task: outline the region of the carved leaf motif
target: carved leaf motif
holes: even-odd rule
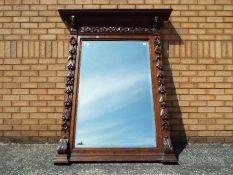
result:
[[[158,82],[159,87],[160,85],[164,85],[165,83],[165,82],[164,78],[160,78],[159,77]]]
[[[75,55],[76,53],[76,47],[75,46],[71,46],[69,50],[69,52],[71,55]]]
[[[73,55],[69,55],[68,57],[68,61],[71,60],[75,59],[74,58]]]
[[[157,78],[163,78],[164,74],[162,73],[164,72],[159,70],[157,74]]]
[[[161,60],[161,55],[160,54],[156,54],[156,61]]]
[[[76,31],[76,27],[75,24],[77,23],[76,18],[73,14],[70,18],[71,22],[71,27],[70,31],[72,32]]]
[[[163,139],[163,143],[166,154],[168,152],[172,152],[173,150],[173,146],[172,146],[170,138],[167,136],[166,135]]]
[[[74,76],[72,72],[70,70],[66,76],[68,78],[73,78]]]
[[[162,129],[165,130],[169,130],[169,124],[167,120],[163,120],[162,123]]]
[[[69,121],[70,119],[70,115],[71,115],[70,111],[67,110],[66,112],[63,112],[62,119],[64,121]]]
[[[68,122],[67,121],[63,121],[62,128],[63,131],[68,132],[69,130],[69,126],[70,126]]]
[[[153,27],[157,30],[159,29],[159,18],[156,16],[154,19],[153,23]]]
[[[163,70],[163,68],[162,64],[160,64],[159,60],[156,65],[156,66],[159,70]]]
[[[158,45],[156,45],[155,50],[156,55],[157,54],[161,54],[161,47]]]
[[[71,60],[69,60],[67,67],[68,69],[73,71],[75,69],[75,65],[73,61]]]
[[[166,102],[164,96],[162,95],[159,100],[160,105],[162,108],[166,108]]]
[[[158,93],[165,94],[166,90],[165,86],[164,85],[160,85],[158,91],[160,92]]]
[[[70,44],[73,45],[77,45],[77,40],[73,37],[71,37],[70,40]]]
[[[163,120],[168,119],[168,110],[165,108],[161,110],[160,115],[160,116]]]
[[[155,45],[156,45],[160,46],[161,44],[160,37],[157,36],[155,40]]]
[[[70,98],[69,97],[68,95],[64,102],[64,105],[66,108],[70,108],[72,104],[72,102]]]
[[[73,90],[73,87],[71,86],[67,86],[66,89],[66,91],[64,91],[68,94],[71,94]]]
[[[68,78],[67,77],[66,82],[67,87],[69,85],[73,85],[74,80],[72,79],[74,78]]]
[[[66,154],[68,146],[68,139],[65,139],[63,138],[59,140],[59,143],[57,149],[57,153],[60,154]]]

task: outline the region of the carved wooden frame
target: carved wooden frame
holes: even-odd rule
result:
[[[161,10],[150,11],[151,15],[154,13],[154,17],[150,19],[152,25],[141,25],[143,26],[133,25],[128,26],[124,23],[108,23],[105,25],[85,25],[85,20],[79,23],[79,15],[75,14],[75,10],[59,10],[60,14],[70,30],[71,35],[70,40],[69,53],[67,66],[66,85],[65,91],[64,110],[62,117],[62,137],[59,141],[56,157],[54,161],[55,164],[62,164],[74,162],[114,162],[131,161],[129,162],[142,161],[165,162],[176,163],[177,161],[173,153],[173,149],[170,136],[168,111],[166,103],[166,91],[165,84],[162,61],[162,49],[159,28],[164,20],[164,16],[156,16],[160,14]],[[160,111],[158,115],[160,123],[155,126],[159,128],[160,137],[156,136],[160,140],[160,144],[157,149],[144,148],[140,149],[109,148],[107,149],[102,148],[98,149],[84,149],[80,151],[74,148],[73,142],[74,138],[73,129],[75,125],[75,109],[72,110],[72,99],[76,98],[76,94],[73,93],[76,86],[74,82],[78,83],[78,78],[75,71],[75,65],[79,66],[76,59],[78,47],[79,36],[92,35],[96,36],[105,35],[117,35],[120,37],[126,34],[147,36],[144,38],[153,37],[154,43],[153,55],[155,57],[153,61],[157,70],[151,72],[156,72],[157,82],[157,90],[160,97],[158,96],[156,104],[160,104],[158,108]],[[93,12],[98,14],[98,11],[94,10],[86,10],[83,14],[93,13]],[[171,12],[171,9],[166,9],[167,13],[167,20]],[[138,10],[138,13],[146,13],[149,11],[147,10]],[[123,14],[130,14],[131,11],[122,10]],[[131,14],[137,13],[135,9]],[[99,16],[103,19],[103,14]],[[104,10],[104,12],[112,12]],[[122,13],[119,9],[118,13]],[[153,98],[154,102],[157,99]]]

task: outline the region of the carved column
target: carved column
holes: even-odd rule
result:
[[[62,115],[62,137],[59,141],[59,144],[57,148],[57,154],[62,156],[63,154],[64,160],[64,164],[65,162],[65,158],[67,158],[66,162],[67,160],[68,162],[68,158],[70,147],[69,143],[70,129],[71,111],[72,103],[72,99],[74,83],[74,74],[76,58],[77,50],[77,44],[78,46],[77,39],[77,32],[76,25],[75,27],[76,21],[75,16],[71,16],[70,21],[71,19],[71,27],[70,31],[71,35],[69,42],[69,51],[67,67],[67,73],[65,79],[65,88],[64,111]]]
[[[159,98],[160,108],[161,127],[162,129],[162,140],[165,154],[166,153],[173,153],[173,148],[171,143],[170,132],[168,111],[166,101],[166,91],[164,74],[162,62],[162,52],[161,39],[159,29],[159,18],[157,17],[154,18],[154,23],[153,28],[154,26],[155,45],[155,52],[156,66],[158,71],[157,76],[158,88],[158,92],[160,96]]]

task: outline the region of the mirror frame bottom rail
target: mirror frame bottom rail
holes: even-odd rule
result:
[[[118,163],[123,162],[121,163],[132,162],[156,162],[165,163],[178,164],[177,159],[174,154],[158,153],[149,155],[145,155],[135,154],[134,155],[130,154],[118,155],[117,154],[111,155],[100,155],[84,154],[80,154],[72,153],[69,158],[67,156],[63,155],[57,155],[54,161],[55,164],[69,164],[77,162],[82,163],[92,163],[105,162]]]
[[[112,163],[127,162],[156,162],[167,163],[176,164],[178,163],[175,154],[171,153],[168,154],[163,152],[164,151],[158,148],[127,148],[129,149],[123,148],[110,148],[106,149],[102,148],[96,149],[89,148],[81,149],[77,149],[77,148],[72,150],[70,155],[64,156],[66,155],[57,155],[54,161],[55,164],[69,164],[77,162],[81,163],[85,163],[106,162]]]

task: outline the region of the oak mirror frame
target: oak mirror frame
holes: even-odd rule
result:
[[[170,136],[168,116],[168,110],[166,104],[166,93],[164,76],[162,62],[162,46],[160,37],[159,28],[170,16],[171,9],[147,10],[69,10],[61,9],[59,12],[64,22],[70,30],[71,34],[67,67],[64,107],[64,112],[62,116],[62,137],[59,142],[57,150],[57,154],[54,161],[55,164],[69,164],[75,162],[151,162],[176,163],[177,159],[174,155]],[[95,94],[101,93],[97,90],[91,97],[87,97],[90,89],[93,84],[90,80],[97,81],[106,81],[103,75],[110,74],[107,78],[111,80],[111,76],[119,74],[118,69],[122,67],[121,64],[126,66],[121,79],[128,75],[128,80],[132,82],[125,93],[131,93],[133,86],[142,84],[149,80],[140,93],[134,92],[132,96],[137,97],[138,103],[128,104],[127,98],[118,98],[119,101],[112,104],[121,104],[125,109],[123,114],[121,109],[116,112],[106,112],[106,107],[102,104],[102,113],[98,116],[99,110],[92,110],[99,108],[98,103],[91,103],[92,106],[83,107],[93,98]],[[118,60],[112,56],[113,60],[107,61],[104,54],[108,57],[115,52],[119,48],[118,57],[124,57]],[[115,132],[124,127],[131,125],[131,130],[126,127],[122,130],[121,134]],[[139,129],[142,131],[139,140],[135,135]],[[114,125],[108,124],[107,119],[112,118]],[[107,126],[107,130],[103,130],[102,122]],[[139,94],[147,97],[140,100]],[[131,72],[125,72],[129,67],[129,70],[138,69]],[[96,79],[92,79],[94,75],[101,75]],[[119,61],[115,66],[111,63],[115,61]],[[106,131],[112,132],[109,137],[106,133]],[[94,59],[88,57],[95,57],[92,55],[99,55]],[[134,80],[136,74],[141,76]],[[115,98],[108,95],[106,99]],[[115,114],[118,118],[118,120],[113,119]],[[107,99],[102,103],[110,103]],[[135,107],[140,109],[136,112],[134,111]],[[136,116],[130,118],[129,113]],[[112,86],[107,89],[117,86],[117,83]],[[98,64],[98,59],[103,61]],[[87,116],[91,116],[88,122]],[[109,81],[110,85],[114,81]],[[137,118],[136,113],[140,113]],[[103,117],[105,112],[107,116]],[[137,54],[133,53],[138,50]],[[100,124],[96,124],[98,120]],[[105,70],[110,65],[110,68]],[[120,117],[123,115],[127,117]]]

